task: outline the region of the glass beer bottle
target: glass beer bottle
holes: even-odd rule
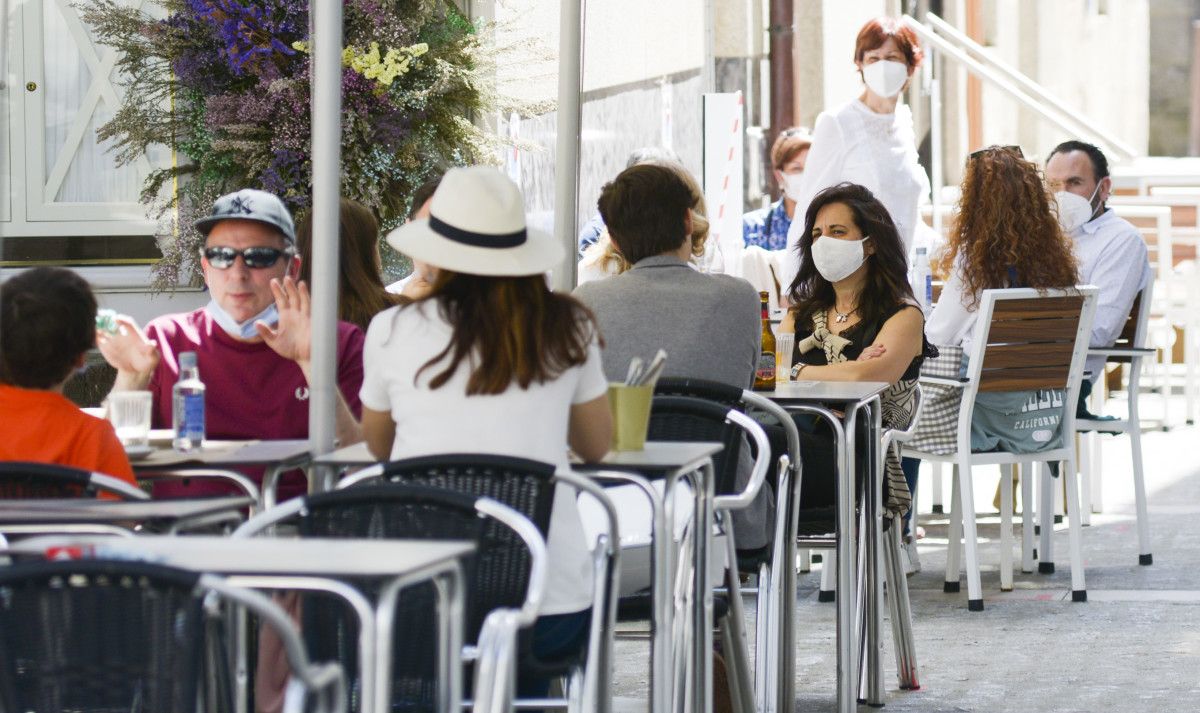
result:
[[[776,359],[776,339],[771,329],[769,317],[769,296],[767,292],[760,292],[761,322],[762,327],[760,353],[758,358],[753,388],[757,390],[771,390],[775,389]]]

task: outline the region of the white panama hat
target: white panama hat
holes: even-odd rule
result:
[[[446,172],[431,200],[429,218],[414,220],[391,231],[385,239],[392,247],[413,259],[453,272],[485,276],[524,276],[542,274],[560,264],[565,255],[563,246],[548,233],[527,228],[522,197],[519,188],[498,169],[484,166],[453,168]]]

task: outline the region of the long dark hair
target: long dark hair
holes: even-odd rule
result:
[[[535,383],[551,381],[568,369],[587,361],[589,343],[598,332],[593,315],[583,304],[569,295],[551,292],[543,275],[516,277],[490,277],[457,273],[440,268],[428,300],[436,302],[440,314],[452,327],[452,335],[446,347],[418,370],[417,377],[427,369],[444,367],[430,380],[430,388],[436,389],[446,384],[463,362],[475,364],[467,383],[467,395],[491,395],[503,393],[513,382],[524,389]]]
[[[903,244],[891,216],[881,202],[865,187],[850,183],[842,183],[821,191],[814,197],[805,214],[805,226],[797,247],[800,254],[800,270],[788,289],[796,325],[807,324],[814,313],[835,306],[835,294],[832,284],[816,270],[811,253],[816,215],[826,205],[841,204],[850,208],[856,226],[865,237],[869,237],[875,251],[864,259],[869,270],[858,303],[858,314],[863,323],[877,322],[905,300],[913,300],[913,295],[907,277],[907,261]]]
[[[388,292],[383,284],[378,246],[379,238],[379,223],[372,211],[365,205],[351,199],[341,198],[339,208],[339,233],[340,241],[338,318],[366,329],[374,315],[398,303],[397,296]],[[297,236],[301,254],[301,279],[311,284],[312,256],[312,225],[311,211],[297,225]]]

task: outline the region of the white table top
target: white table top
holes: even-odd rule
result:
[[[647,441],[642,451],[610,451],[599,464],[572,464],[583,469],[594,469],[607,466],[622,468],[657,471],[695,468],[703,461],[711,457],[722,450],[722,444],[713,442],[687,442]]]
[[[609,452],[599,464],[581,464],[573,461],[572,467],[583,470],[594,469],[606,466],[635,469],[660,470],[694,467],[701,461],[720,451],[722,446],[718,443],[659,442],[647,442],[644,449],[640,451]],[[334,465],[338,466],[369,465],[377,462],[368,451],[365,443],[358,443],[315,458],[312,463],[319,465]]]
[[[313,463],[317,465],[347,466],[358,465],[370,465],[378,462],[370,453],[365,442],[359,442],[317,457],[313,459]]]
[[[277,575],[335,577],[393,577],[407,574],[454,559],[461,558],[473,551],[474,545],[464,541],[444,541],[254,537],[244,539],[210,536],[144,536],[130,538],[95,536],[42,536],[25,539],[10,546],[10,553],[42,556],[61,548],[72,548],[86,556],[141,559],[190,570],[227,575]]]
[[[884,382],[799,381],[778,383],[773,391],[755,392],[782,405],[790,403],[835,403],[850,404],[865,401],[887,389],[890,385]]]
[[[190,467],[217,467],[267,465],[305,461],[310,453],[308,440],[221,440],[205,441],[202,449],[194,452],[180,453],[173,450],[169,443],[164,447],[157,447],[148,457],[130,462],[135,470],[147,470],[185,466]],[[152,438],[152,445],[157,442]]]
[[[114,501],[94,499],[33,499],[0,501],[0,524],[88,524],[121,522],[174,521],[193,518],[251,506],[253,502],[248,496],[171,499],[161,500]]]

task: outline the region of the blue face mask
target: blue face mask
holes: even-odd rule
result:
[[[213,299],[204,308],[212,318],[226,333],[235,338],[246,340],[260,338],[254,324],[259,320],[270,326],[277,325],[279,318],[277,306],[273,303],[258,314],[243,322],[239,323],[231,316]]]

